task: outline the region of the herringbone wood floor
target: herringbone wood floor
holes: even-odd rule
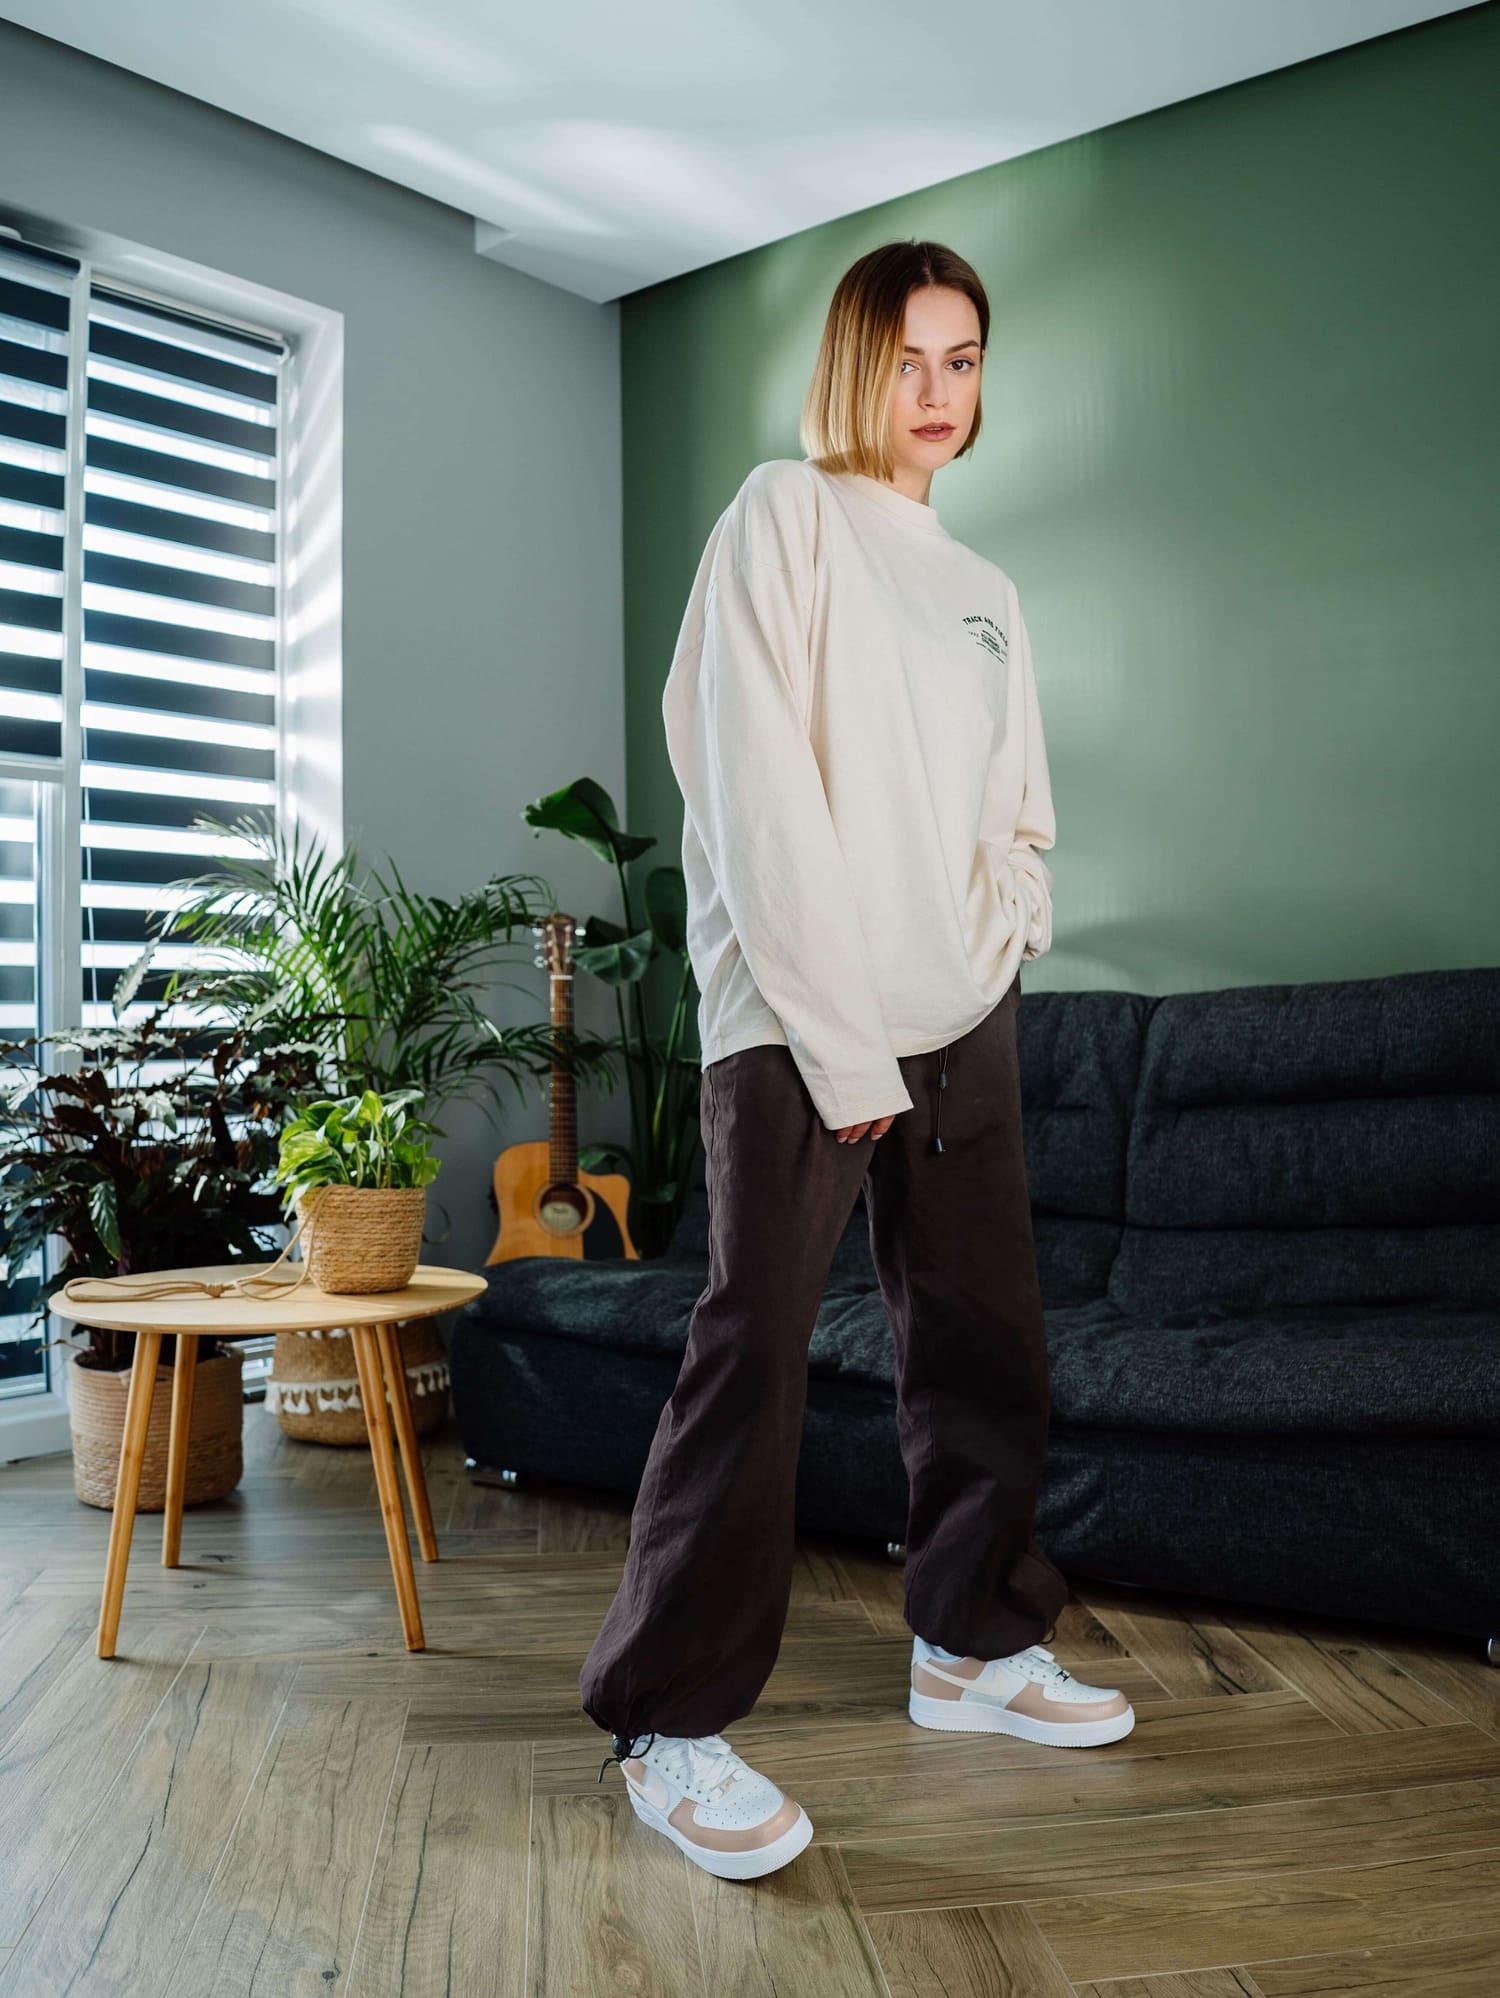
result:
[[[909,1650],[900,1570],[876,1548],[822,1540],[801,1545],[782,1657],[755,1713],[732,1730],[734,1745],[806,1804],[817,1834],[798,1861],[757,1885],[715,1883],[632,1817],[615,1767],[595,1781],[607,1742],[578,1707],[577,1670],[618,1581],[630,1503],[576,1489],[471,1487],[452,1425],[424,1446],[443,1559],[417,1568],[429,1649],[404,1651],[367,1453],[290,1443],[259,1404],[246,1409],[246,1477],[228,1501],[187,1513],[182,1568],[160,1567],[160,1514],[138,1519],[116,1659],[93,1652],[109,1515],[76,1502],[65,1457],[0,1472],[0,1998],[241,1998],[438,1998],[761,1998],[1347,1998],[1495,1998],[1500,1991],[1500,1676],[1472,1646],[1080,1581],[1051,1648],[1081,1675],[1126,1687],[1139,1715],[1131,1737],[1098,1750],[1070,1750],[918,1730],[903,1711]]]

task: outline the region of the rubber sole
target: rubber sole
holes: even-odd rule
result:
[[[916,1724],[943,1731],[1001,1733],[1049,1745],[1069,1747],[1093,1746],[1124,1738],[1135,1726],[1134,1710],[1093,1722],[1055,1723],[1036,1720],[998,1706],[984,1706],[963,1699],[948,1700],[922,1694],[913,1687],[909,1693],[908,1715]]]
[[[632,1808],[643,1823],[666,1836],[697,1866],[716,1877],[734,1880],[756,1879],[787,1864],[805,1849],[813,1835],[813,1824],[800,1806],[797,1821],[778,1839],[767,1846],[739,1852],[705,1848],[694,1843],[640,1795],[626,1777],[626,1788]]]

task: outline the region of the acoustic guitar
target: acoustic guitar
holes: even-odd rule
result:
[[[550,1074],[550,1139],[513,1144],[498,1155],[492,1175],[499,1229],[485,1266],[525,1256],[550,1255],[577,1259],[638,1258],[627,1224],[629,1181],[624,1174],[600,1175],[578,1171],[575,1079],[555,1062]],[[542,947],[535,961],[550,972],[550,1024],[556,1029],[573,1025],[571,952],[576,925],[573,918],[557,911],[532,928]]]

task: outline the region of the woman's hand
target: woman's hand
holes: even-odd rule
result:
[[[896,1112],[874,1120],[842,1127],[835,1134],[839,1142],[857,1142],[867,1134],[875,1138],[882,1136],[892,1125]]]

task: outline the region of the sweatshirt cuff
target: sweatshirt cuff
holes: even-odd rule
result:
[[[1053,918],[1050,870],[1035,849],[1027,845],[1011,849],[1007,857],[1007,868],[1025,920],[1025,937],[1021,961],[1032,961],[1049,951],[1052,941]]]
[[[898,1076],[896,1082],[882,1087],[830,1092],[826,1088],[809,1084],[809,1090],[819,1115],[827,1128],[836,1131],[847,1126],[899,1113],[914,1107],[912,1096]]]

